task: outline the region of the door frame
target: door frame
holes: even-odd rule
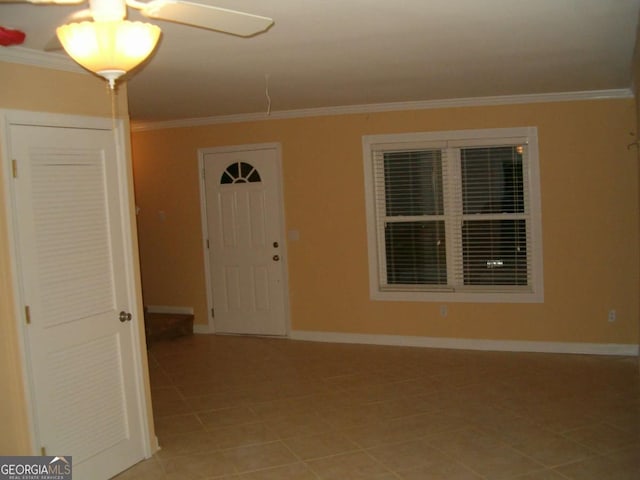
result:
[[[200,189],[200,209],[201,215],[203,259],[204,263],[207,307],[208,330],[200,333],[215,333],[215,324],[212,312],[214,308],[212,293],[212,275],[210,267],[211,252],[208,246],[209,235],[206,202],[206,189],[204,167],[204,159],[207,154],[242,152],[261,150],[275,150],[276,156],[277,179],[276,194],[281,221],[279,234],[282,240],[281,261],[283,272],[283,294],[285,321],[285,337],[289,337],[291,332],[288,263],[286,228],[286,222],[284,204],[282,165],[282,151],[280,142],[271,143],[247,144],[198,148],[198,170]]]
[[[18,249],[17,207],[15,203],[15,187],[12,181],[13,175],[12,170],[10,126],[16,125],[103,130],[113,131],[115,144],[118,184],[118,196],[122,199],[120,215],[122,220],[123,239],[124,267],[127,285],[127,300],[136,321],[132,334],[134,365],[129,366],[133,369],[136,385],[135,398],[139,408],[144,457],[149,458],[153,455],[149,420],[150,414],[146,398],[142,352],[143,339],[139,322],[143,321],[143,314],[140,281],[135,264],[136,258],[134,254],[135,234],[132,221],[132,180],[130,176],[130,161],[127,154],[130,150],[127,136],[128,121],[103,117],[61,114],[5,109],[0,109],[0,167],[3,173],[5,195],[3,199],[7,223],[8,248],[10,255],[11,280],[14,287],[12,298],[8,300],[13,302],[18,340],[18,350],[21,361],[20,369],[23,381],[32,455],[40,455],[40,439],[37,422],[35,395],[31,373],[31,359],[28,352],[25,311],[23,307],[26,303],[21,287],[23,274],[19,260]]]

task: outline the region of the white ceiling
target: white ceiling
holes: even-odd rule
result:
[[[129,77],[130,117],[135,121],[158,121],[264,112],[268,109],[267,84],[271,111],[492,96],[555,93],[629,88],[640,0],[190,0],[272,17],[276,24],[265,33],[248,39],[156,20],[163,31],[162,42],[151,60]],[[65,22],[65,17],[84,6],[0,4],[0,25],[25,30],[27,37],[24,47],[40,50],[51,38],[56,26]],[[130,20],[142,19],[130,10]]]

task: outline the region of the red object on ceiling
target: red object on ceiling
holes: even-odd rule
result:
[[[0,45],[5,46],[15,45],[19,45],[23,43],[26,36],[24,32],[17,30],[0,27]]]

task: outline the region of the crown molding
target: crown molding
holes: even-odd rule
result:
[[[268,113],[256,113],[240,114],[150,122],[132,122],[132,131],[140,131],[213,125],[217,124],[238,123],[323,116],[355,114],[364,114],[384,112],[433,109],[506,105],[574,101],[633,98],[633,90],[628,89],[616,89],[584,91],[481,97],[403,102],[397,102],[374,104],[338,106],[291,110],[275,111]]]
[[[69,57],[65,54],[37,50],[16,46],[10,47],[0,47],[0,61],[11,63],[15,63],[77,73],[82,73],[89,74],[86,70],[82,68]]]
[[[150,122],[138,121],[131,121],[131,131],[140,131],[173,128],[181,128],[219,124],[237,123],[324,116],[377,113],[382,112],[469,107],[572,101],[634,98],[633,88],[617,89],[514,95],[463,98],[370,104],[335,106],[277,111],[227,115]],[[77,73],[90,74],[81,67],[65,54],[36,50],[18,46],[0,47],[0,61],[15,63]]]

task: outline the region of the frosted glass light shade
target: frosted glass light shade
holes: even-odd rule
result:
[[[57,28],[56,33],[64,49],[77,63],[108,80],[112,89],[115,80],[141,63],[151,54],[157,44],[161,31],[159,27],[148,23],[120,20],[116,21],[70,23]]]

